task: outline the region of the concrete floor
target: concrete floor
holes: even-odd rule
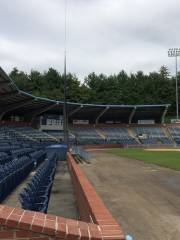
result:
[[[180,172],[175,171],[139,161],[122,157],[112,156],[101,151],[92,152],[93,156],[91,160],[91,164],[82,164],[81,166],[103,200],[117,221],[121,224],[122,228],[126,234],[128,233],[134,236],[135,240],[171,240],[180,239]]]
[[[74,189],[71,181],[71,177],[69,171],[68,172],[67,162],[63,161],[59,161],[61,162],[58,162],[58,165],[53,185],[51,193],[51,195],[48,208],[48,213],[69,218],[76,219],[78,218],[78,214],[76,202],[74,194]]]
[[[78,214],[76,202],[74,194],[73,186],[71,182],[71,178],[67,167],[67,163],[64,161],[62,162],[58,162],[58,165],[56,170],[56,174],[54,179],[53,186],[51,191],[51,195],[48,207],[48,213],[53,214],[59,216],[75,219],[79,218],[78,217]],[[19,194],[26,185],[30,180],[35,173],[36,172],[32,172],[9,196],[1,203],[3,204],[15,207],[21,208],[21,205],[18,199]]]

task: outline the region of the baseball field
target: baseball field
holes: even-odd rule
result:
[[[121,156],[129,158],[143,161],[147,163],[150,163],[176,170],[180,171],[180,153],[179,149],[134,149],[129,148],[125,149],[109,149],[105,151],[108,153],[113,154],[117,156]]]

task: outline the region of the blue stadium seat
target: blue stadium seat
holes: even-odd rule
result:
[[[55,173],[57,161],[57,156],[56,154],[52,154],[48,156],[48,157],[42,164],[30,181],[20,194],[19,199],[21,203],[23,209],[38,211],[46,213],[47,211],[49,200],[51,190]]]

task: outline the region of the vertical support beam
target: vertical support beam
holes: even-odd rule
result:
[[[103,115],[109,108],[109,106],[106,106],[108,107],[104,107],[106,108],[102,110],[98,115],[95,120],[95,124],[98,124],[99,120]]]
[[[168,110],[168,104],[165,108],[161,118],[161,123],[164,124],[164,120]]]
[[[129,117],[129,124],[133,123],[132,122],[132,120],[135,114],[137,107],[135,106],[131,113]]]
[[[83,105],[80,105],[80,106],[70,112],[69,113],[69,118],[71,116],[82,109],[83,107]]]

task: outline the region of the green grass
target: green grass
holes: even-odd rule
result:
[[[127,157],[132,159],[141,160],[148,163],[152,163],[160,166],[165,167],[176,170],[180,171],[180,152],[170,151],[148,151],[141,149],[110,149],[105,151],[107,152],[107,153],[119,156],[122,156]]]

